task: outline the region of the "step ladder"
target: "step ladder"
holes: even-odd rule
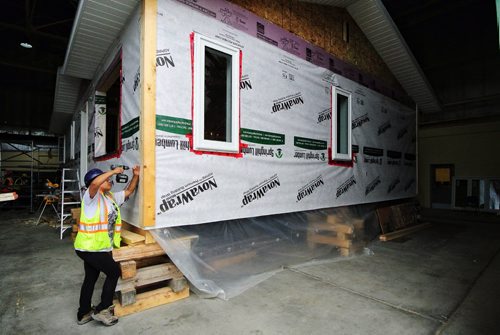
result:
[[[62,172],[61,187],[61,196],[60,203],[61,207],[60,216],[60,239],[62,239],[64,231],[72,227],[72,224],[65,224],[66,219],[71,216],[70,209],[76,205],[80,205],[82,196],[80,186],[79,170],[77,169],[63,168]],[[76,199],[72,201],[66,201],[65,196],[67,195],[72,195]]]

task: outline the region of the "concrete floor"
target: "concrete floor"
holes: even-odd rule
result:
[[[261,284],[228,301],[216,299],[201,299],[193,295],[185,300],[121,318],[118,324],[108,329],[95,321],[79,327],[76,323],[76,312],[83,271],[82,264],[73,251],[70,239],[58,240],[58,231],[47,226],[33,226],[33,216],[12,210],[0,212],[0,269],[0,334],[272,334],[500,334],[500,321],[498,303],[500,299],[500,222],[484,224],[481,215],[461,224],[457,221],[436,223],[430,228],[403,239],[389,242],[375,242],[371,247],[372,255],[284,270]]]

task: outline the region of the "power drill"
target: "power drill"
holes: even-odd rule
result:
[[[117,183],[127,183],[129,178],[126,174],[122,173],[118,174],[117,174],[115,179]],[[118,167],[121,167],[125,171],[130,169],[130,167],[125,165],[113,165],[115,164],[111,165],[111,169],[113,170]]]

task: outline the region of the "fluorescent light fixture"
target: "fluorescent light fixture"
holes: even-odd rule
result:
[[[32,45],[26,42],[22,42],[21,44],[20,42],[20,46],[22,46],[24,48],[31,49],[32,47]]]

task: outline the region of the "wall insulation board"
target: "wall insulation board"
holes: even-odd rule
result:
[[[277,46],[276,39],[267,38],[269,31],[281,29],[237,6],[223,1],[182,1],[158,0],[157,41],[156,208],[156,227],[168,227],[197,224],[225,220],[390,200],[415,196],[416,188],[415,111],[381,94],[321,66],[313,48],[297,38],[288,52]],[[192,65],[190,36],[193,32],[238,47],[242,52],[242,75],[240,85],[240,116],[242,152],[241,157],[231,157],[193,152],[189,140],[192,130]],[[331,120],[331,88],[334,84],[352,93],[352,141],[355,158],[351,167],[332,165],[328,158],[328,148],[332,146],[330,138]],[[282,30],[288,40],[293,35]]]

